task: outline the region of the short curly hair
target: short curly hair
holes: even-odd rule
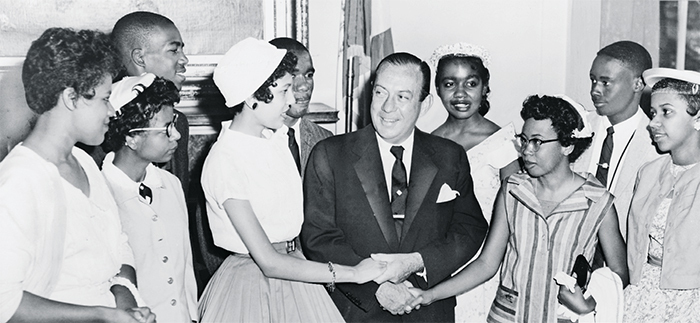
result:
[[[150,86],[143,91],[135,98],[120,109],[118,116],[111,118],[108,129],[102,146],[105,152],[116,151],[120,149],[124,144],[131,129],[149,127],[151,121],[163,106],[173,106],[180,101],[179,91],[174,83],[161,77],[157,77]]]
[[[272,86],[276,86],[276,81],[288,74],[293,74],[297,63],[297,57],[290,51],[287,52],[275,70],[267,79],[253,94],[256,99],[269,104],[274,98],[274,97],[269,88]],[[243,102],[231,108],[234,116],[241,112],[243,109],[244,104]],[[255,105],[251,108],[256,109]]]
[[[452,62],[458,62],[467,64],[476,72],[486,90],[482,98],[478,111],[480,115],[484,116],[490,109],[490,104],[488,100],[488,94],[491,93],[489,84],[490,80],[490,72],[484,65],[480,58],[473,56],[463,56],[451,54],[442,57],[438,62],[436,69],[436,76],[435,83],[437,88],[439,85],[439,81],[442,77],[442,72],[446,63]]]
[[[102,82],[104,77],[108,75],[113,78],[119,72],[119,63],[114,50],[107,35],[99,31],[91,30],[75,30],[67,28],[48,28],[39,38],[32,42],[23,65],[22,79],[25,90],[25,95],[29,108],[38,114],[42,114],[56,106],[60,94],[67,88],[73,88],[77,95],[74,99],[81,97],[88,99],[94,98],[95,93],[94,89]]]
[[[680,80],[668,78],[664,78],[655,84],[652,89],[652,95],[656,93],[672,93],[677,95],[686,103],[688,107],[686,111],[689,115],[693,116],[697,115],[700,110],[700,92],[697,91],[700,85]],[[694,86],[696,94],[693,94],[693,90]]]
[[[560,144],[565,147],[574,146],[572,153],[568,155],[569,162],[575,162],[581,155],[592,143],[592,137],[584,138],[575,138],[572,134],[574,129],[582,130],[584,125],[580,115],[572,105],[562,98],[544,95],[543,96],[533,95],[527,98],[523,103],[523,107],[520,113],[522,119],[525,120],[532,118],[535,120],[550,120],[554,129],[557,134],[557,138]]]

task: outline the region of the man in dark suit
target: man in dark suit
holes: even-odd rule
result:
[[[460,146],[448,140],[419,131],[414,127],[421,111],[430,107],[430,69],[426,63],[409,53],[396,53],[388,56],[379,64],[373,84],[371,108],[372,125],[355,132],[329,138],[318,143],[311,153],[304,183],[305,217],[301,235],[303,251],[313,260],[353,266],[373,253],[375,260],[387,261],[387,271],[373,282],[360,285],[340,283],[331,295],[346,321],[379,322],[454,322],[455,298],[446,299],[401,316],[391,314],[404,313],[402,309],[383,310],[376,298],[382,296],[383,286],[375,297],[380,283],[403,287],[405,280],[422,289],[430,288],[447,278],[474,255],[481,246],[487,230],[487,224],[475,197],[466,154]],[[393,299],[402,303],[406,300]]]
[[[280,37],[270,41],[271,44],[281,49],[285,49],[291,52],[297,57],[292,88],[296,102],[286,111],[285,125],[288,127],[283,127],[282,131],[286,131],[289,137],[289,147],[298,164],[299,169],[302,177],[310,154],[313,147],[320,141],[333,135],[330,131],[309,120],[306,116],[308,112],[310,100],[314,87],[314,78],[315,70],[311,56],[307,48],[302,44],[296,40],[285,37]]]

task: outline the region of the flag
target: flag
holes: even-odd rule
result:
[[[344,0],[343,5],[342,34],[339,55],[338,74],[341,79],[337,82],[340,87],[336,93],[343,93],[337,105],[344,107],[342,120],[345,127],[345,132],[354,131],[370,123],[369,106],[371,99],[371,90],[369,82],[372,74],[381,60],[393,52],[393,42],[388,14],[384,2],[369,0]]]

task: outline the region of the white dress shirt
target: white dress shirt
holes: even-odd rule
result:
[[[391,199],[392,177],[392,170],[396,157],[392,154],[390,150],[392,146],[402,146],[404,149],[402,160],[406,169],[407,186],[409,185],[410,181],[411,166],[414,140],[415,129],[405,141],[397,145],[386,142],[379,134],[375,133],[377,139],[382,162],[385,180],[387,184],[387,192],[390,200]]]
[[[626,154],[628,145],[631,141],[633,135],[648,135],[645,133],[635,133],[641,118],[647,118],[639,107],[637,112],[630,118],[613,126],[614,131],[613,138],[613,149],[609,164],[607,184],[608,191],[614,191],[617,181],[620,166],[624,164]],[[592,153],[588,171],[594,175],[597,173],[598,163],[600,158],[603,142],[607,134],[607,128],[612,125],[607,118],[603,118],[603,122],[600,122],[597,128],[593,130],[595,134],[591,145]]]

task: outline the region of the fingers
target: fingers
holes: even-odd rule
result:
[[[150,311],[150,308],[146,307],[137,307],[129,310],[130,313],[138,322],[143,323],[151,323],[156,322],[156,318],[155,314]]]
[[[417,296],[410,302],[409,306],[413,308],[418,309],[424,300],[422,296]]]

